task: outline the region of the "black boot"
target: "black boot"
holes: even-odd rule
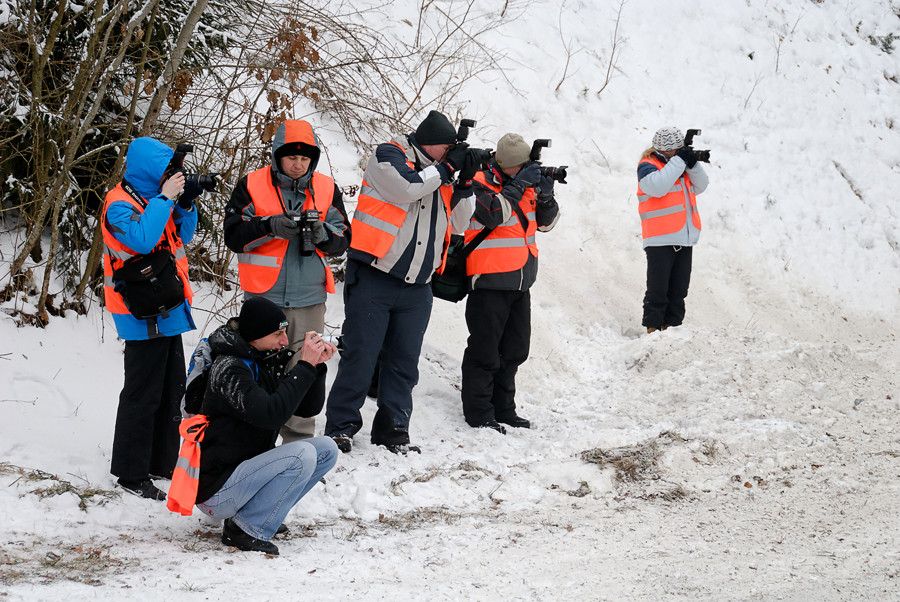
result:
[[[345,435],[336,435],[331,437],[337,446],[339,450],[343,453],[349,453],[352,449],[352,437]]]
[[[225,520],[222,537],[222,541],[224,545],[235,547],[243,551],[257,551],[272,555],[279,555],[278,547],[273,543],[255,538],[242,530],[230,518]]]
[[[476,424],[470,424],[474,428],[486,428],[494,430],[501,434],[506,434],[506,430],[497,420],[491,419],[482,423]]]
[[[498,418],[499,422],[503,423],[515,428],[524,428],[528,429],[531,428],[531,424],[529,420],[526,419],[515,414],[514,414],[507,418]]]
[[[166,494],[156,487],[149,478],[135,481],[126,480],[120,478],[117,483],[128,492],[143,498],[161,501],[166,500]]]

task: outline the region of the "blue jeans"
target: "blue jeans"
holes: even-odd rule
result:
[[[221,488],[210,498],[197,506],[209,516],[219,519],[232,518],[233,522],[245,532],[258,539],[268,542],[275,533],[292,507],[335,465],[338,453],[337,447],[332,439],[325,437],[316,437],[289,443],[270,450],[241,463]]]
[[[361,413],[377,362],[380,361],[377,400],[378,407],[371,430],[371,442],[380,445],[409,444],[409,419],[413,409],[412,390],[418,380],[418,362],[423,340],[429,321],[433,302],[430,284],[407,284],[401,280],[355,260],[348,260],[344,284],[345,318],[343,329],[344,349],[341,354],[338,372],[327,400],[325,434],[329,436],[345,435],[353,437],[363,425]]]

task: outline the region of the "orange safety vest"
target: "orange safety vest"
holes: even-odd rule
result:
[[[356,209],[351,224],[352,238],[350,247],[380,258],[384,257],[393,244],[402,226],[407,214],[407,206],[392,203],[380,197],[379,193],[363,179]],[[448,222],[444,242],[441,265],[437,272],[442,272],[446,262],[446,257],[451,235],[450,213],[453,190],[452,186],[442,184],[440,191]],[[396,142],[389,142],[402,150],[406,152],[402,145]],[[410,168],[415,170],[415,163],[406,161]]]
[[[117,240],[108,228],[106,222],[107,210],[112,203],[122,201],[131,204],[136,217],[143,213],[146,202],[141,203],[125,191],[124,186],[120,183],[106,195],[102,217],[102,234],[105,245],[104,260],[104,287],[105,305],[110,312],[116,314],[130,314],[121,295],[114,290],[113,273],[129,259],[141,255]],[[188,263],[183,243],[177,233],[177,228],[171,216],[170,216],[160,240],[151,252],[166,247],[174,254],[178,271],[184,286],[185,298],[190,305],[193,295],[188,276]]]
[[[527,230],[523,228],[517,212],[513,211],[509,219],[494,229],[467,257],[467,275],[471,276],[481,274],[510,272],[521,268],[526,264],[529,253],[535,257],[539,256],[535,240],[535,234],[537,230],[536,215],[536,196],[533,188],[527,188],[518,205],[521,211],[528,220]],[[484,226],[473,217],[465,234],[466,245],[478,235]],[[487,182],[484,171],[479,171],[474,178],[483,185],[498,194],[503,187]]]
[[[685,227],[687,217],[686,203],[689,199],[692,210],[692,224],[697,230],[701,230],[701,220],[697,209],[696,196],[689,176],[686,171],[675,183],[669,192],[661,197],[652,197],[643,193],[639,184],[637,192],[642,229],[642,236],[645,240],[653,237],[676,233]],[[652,155],[644,159],[640,163],[651,163],[661,171],[665,164]]]
[[[277,281],[289,243],[286,239],[273,238],[263,244],[238,254],[239,274],[240,285],[244,291],[252,293],[264,293],[270,290]],[[247,177],[247,187],[257,216],[278,215],[286,211],[279,192],[272,180],[271,167],[265,167],[250,173]],[[332,205],[335,185],[333,179],[315,171],[311,179],[312,188],[306,190],[306,198],[302,210],[315,209],[319,212],[319,220],[324,222]],[[316,248],[316,253],[324,264],[326,275],[326,289],[328,293],[335,293],[335,287],[333,274],[325,259],[324,253]]]
[[[201,444],[204,437],[206,428],[209,424],[208,417],[200,413],[180,422],[179,432],[183,440],[168,492],[167,507],[170,511],[179,513],[184,516],[190,516],[195,504],[199,484]]]

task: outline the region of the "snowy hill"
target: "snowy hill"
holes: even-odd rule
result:
[[[538,236],[542,266],[533,294],[532,354],[518,377],[520,412],[537,427],[504,435],[465,426],[459,400],[459,366],[466,339],[463,306],[436,301],[421,363],[410,432],[424,453],[398,458],[366,441],[375,405],[368,401],[356,447],[288,516],[293,535],[279,542],[280,558],[230,552],[219,543],[220,526],[200,516],[176,517],[159,503],[117,496],[108,468],[115,410],[122,377],[122,348],[107,313],[53,320],[45,330],[21,328],[0,312],[0,591],[9,599],[250,599],[415,599],[419,600],[646,599],[897,599],[900,553],[896,500],[900,490],[900,347],[896,322],[900,307],[900,89],[900,2],[805,0],[682,3],[630,0],[616,23],[617,3],[535,1],[516,22],[490,34],[505,74],[485,75],[465,88],[466,115],[479,121],[469,140],[491,148],[507,130],[554,141],[543,157],[547,165],[569,165],[570,183],[557,189],[563,218],[553,232]],[[635,198],[637,161],[657,127],[702,128],[694,146],[712,150],[709,189],[698,198],[705,228],[696,249],[685,326],[647,336],[640,327],[645,265]],[[320,129],[336,179],[342,186],[360,181],[359,157],[325,120]],[[230,314],[226,300],[200,286],[196,332],[185,336],[186,352]],[[412,3],[397,2],[385,27],[399,30]],[[341,325],[340,293],[329,301],[327,323]],[[10,242],[0,237],[0,249],[8,260]]]

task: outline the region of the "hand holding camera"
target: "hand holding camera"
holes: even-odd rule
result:
[[[460,170],[465,164],[469,146],[466,142],[458,142],[448,150],[444,160],[452,170]]]
[[[269,218],[269,222],[271,229],[272,235],[277,238],[282,239],[289,240],[298,238],[300,234],[300,225],[296,220],[299,216],[294,217],[288,214],[275,215]]]
[[[676,153],[676,156],[682,159],[685,163],[688,169],[692,168],[697,164],[698,158],[696,151],[687,146],[680,148]]]
[[[708,163],[710,162],[710,150],[695,150],[692,145],[694,136],[699,135],[703,132],[699,129],[688,129],[685,136],[684,148],[679,151],[678,156],[681,156],[681,151],[686,150],[689,152],[688,157],[692,160],[690,161],[684,157],[683,158],[688,168],[694,167],[698,161]]]
[[[176,200],[181,193],[185,186],[185,175],[181,172],[175,172],[163,182],[160,191],[162,195],[171,200]]]

